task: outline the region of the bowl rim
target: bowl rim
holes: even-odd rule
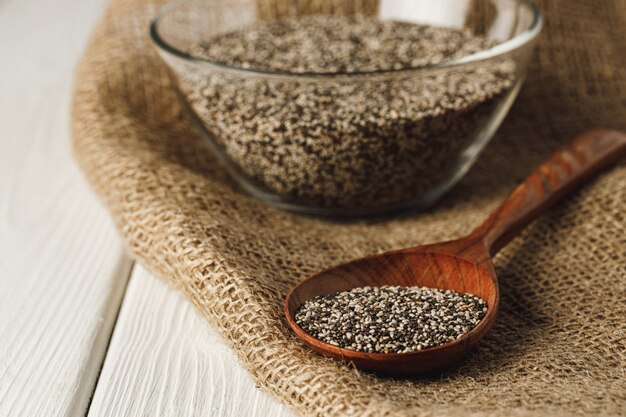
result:
[[[517,0],[531,11],[533,19],[528,28],[519,34],[488,49],[483,50],[452,60],[446,60],[436,64],[424,65],[412,68],[390,69],[371,71],[339,72],[294,72],[282,70],[267,70],[255,68],[245,68],[216,62],[190,54],[173,46],[161,37],[158,27],[162,18],[182,4],[198,0],[175,0],[165,6],[151,19],[149,29],[150,38],[159,50],[191,63],[205,66],[218,71],[252,76],[297,78],[302,79],[309,78],[324,79],[322,78],[334,79],[348,77],[362,77],[386,75],[413,74],[431,70],[461,66],[500,57],[529,44],[537,38],[543,28],[544,18],[538,7],[530,0]]]

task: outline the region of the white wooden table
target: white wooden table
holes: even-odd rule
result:
[[[91,30],[104,9],[104,0],[0,0],[0,417],[105,416],[215,416],[219,417],[290,416],[289,412],[257,389],[249,375],[238,365],[232,353],[178,292],[128,259],[106,213],[87,186],[70,155],[69,108],[74,67]]]

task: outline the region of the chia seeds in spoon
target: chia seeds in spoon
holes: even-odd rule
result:
[[[205,72],[181,71],[178,84],[218,150],[248,183],[287,202],[324,208],[358,210],[402,204],[446,182],[454,172],[464,150],[474,142],[477,134],[513,85],[515,64],[505,59],[452,70],[438,70],[426,73],[406,73],[370,78],[313,77],[307,78],[259,77],[207,68]],[[302,73],[344,74],[416,68],[462,57],[493,46],[494,41],[460,30],[359,17],[331,16],[313,16],[257,23],[236,31],[219,35],[193,47],[194,55],[237,68]]]
[[[295,321],[304,331],[325,342],[342,348],[370,353],[405,353],[418,351],[451,342],[461,337],[475,327],[484,316],[487,310],[487,303],[480,298],[471,294],[421,287],[382,286],[384,287],[364,287],[323,296],[319,296],[305,303],[295,314]]]

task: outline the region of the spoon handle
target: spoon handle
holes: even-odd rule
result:
[[[594,130],[583,133],[563,148],[557,151],[522,182],[482,225],[473,231],[470,236],[483,242],[492,257],[527,225],[544,211],[590,177],[604,168],[616,162],[626,154],[626,134],[616,131]]]

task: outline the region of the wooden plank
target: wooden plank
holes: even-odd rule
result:
[[[104,211],[84,182],[70,155],[69,108],[74,67],[92,26],[103,10],[104,0],[58,0],[51,2],[32,0],[1,0],[0,5],[0,383],[0,416],[84,416],[98,376],[132,263],[124,256],[120,241]]]
[[[257,388],[248,373],[238,364],[231,351],[179,291],[137,266],[133,272],[88,417],[187,416],[241,417],[287,417],[292,415],[285,406],[279,405]]]

